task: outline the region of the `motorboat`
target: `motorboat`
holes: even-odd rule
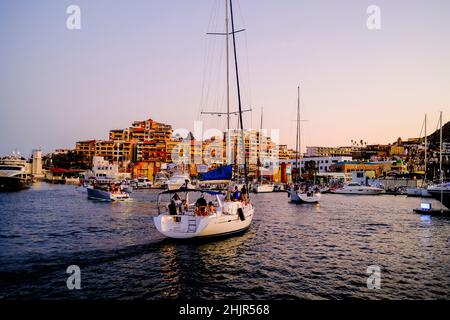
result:
[[[331,193],[340,194],[346,194],[365,195],[378,195],[384,192],[384,189],[376,187],[370,186],[361,185],[353,182],[343,186],[343,187],[329,190]]]
[[[254,192],[257,193],[269,193],[274,191],[274,185],[272,184],[256,184],[253,189]]]
[[[254,206],[249,202],[224,200],[222,192],[199,189],[179,188],[181,189],[164,191],[158,195],[158,216],[153,218],[156,229],[166,237],[178,239],[184,239],[227,236],[243,232],[248,229],[251,224],[254,214]],[[190,204],[189,199],[194,197],[197,193],[197,201]],[[162,201],[163,196],[169,196],[168,203]],[[208,196],[213,198],[210,200],[206,199]],[[179,196],[174,200],[175,195]]]
[[[101,185],[99,186],[89,186],[87,189],[87,195],[88,199],[102,201],[122,201],[129,200],[130,198],[129,193],[123,191],[118,188],[116,190],[112,190],[108,185]]]
[[[126,182],[122,182],[120,186],[120,188],[122,191],[127,193],[130,194],[133,192],[133,187],[130,183]]]
[[[31,187],[32,180],[31,176],[26,167],[26,161],[18,156],[9,156],[0,160],[0,191],[17,191]]]
[[[318,203],[321,198],[321,194],[319,190],[312,189],[307,191],[296,190],[292,188],[288,191],[289,193],[290,201],[294,203]]]

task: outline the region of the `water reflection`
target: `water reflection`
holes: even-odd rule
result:
[[[252,200],[256,205],[256,213],[250,229],[242,235],[215,241],[192,241],[186,243],[163,238],[153,226],[152,218],[157,212],[155,191],[133,192],[133,201],[126,203],[100,203],[89,200],[73,186],[62,186],[42,184],[23,192],[0,196],[0,273],[2,277],[0,292],[8,298],[81,298],[67,292],[64,278],[66,265],[80,264],[84,275],[83,298],[145,298],[216,299],[347,298],[449,298],[450,276],[448,269],[450,254],[450,220],[420,216],[411,211],[417,207],[417,200],[405,197],[324,195],[319,205],[297,205],[289,203],[285,194],[274,193],[253,195]],[[383,289],[375,292],[366,289],[366,268],[373,264],[380,265],[383,271]]]

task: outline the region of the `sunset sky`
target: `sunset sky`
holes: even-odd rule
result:
[[[200,110],[224,110],[224,62],[223,58],[224,38],[207,36],[205,32],[223,32],[223,16],[224,0],[81,0],[61,1],[47,0],[25,1],[0,0],[0,155],[6,155],[17,149],[27,156],[38,146],[48,153],[56,148],[74,148],[76,141],[90,139],[107,139],[109,129],[127,127],[135,120],[151,119],[192,130],[195,120],[205,120],[205,128],[214,127],[224,130],[225,120],[200,115]],[[297,85],[301,86],[303,125],[303,145],[337,146],[350,144],[351,139],[364,140],[370,143],[388,143],[400,138],[419,136],[424,114],[428,114],[430,132],[436,128],[440,110],[444,112],[444,121],[450,120],[450,0],[415,1],[361,0],[328,1],[320,0],[234,0],[237,28],[246,28],[245,32],[237,34],[244,108],[252,107],[253,112],[245,115],[246,127],[259,127],[260,109],[264,108],[264,128],[280,128],[281,142],[294,147]],[[67,30],[66,25],[66,9],[71,3],[81,7],[81,30]],[[366,25],[368,6],[374,4],[381,8],[381,30],[369,30]],[[236,98],[233,90],[232,109],[236,109]]]

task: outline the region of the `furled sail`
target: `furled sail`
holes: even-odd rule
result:
[[[232,165],[225,165],[227,166],[222,166],[205,173],[201,174],[201,181],[220,180],[231,180],[232,178]]]

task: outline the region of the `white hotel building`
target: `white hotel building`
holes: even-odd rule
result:
[[[339,162],[347,162],[352,161],[352,156],[329,156],[325,157],[303,157],[299,158],[299,164],[302,171],[303,171],[305,167],[305,162],[312,161],[316,162],[317,170],[318,168],[318,173],[326,173],[330,171],[330,166]],[[291,165],[291,168],[296,168],[297,164],[295,159],[289,159],[287,160],[281,160],[280,163],[287,163]]]

